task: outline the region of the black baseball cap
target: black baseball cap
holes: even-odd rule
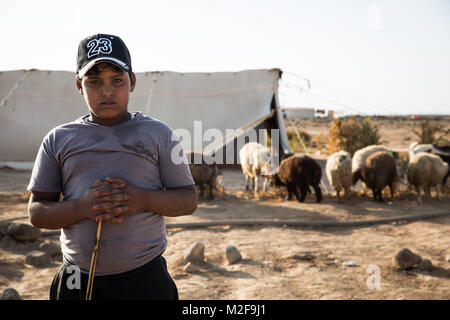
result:
[[[130,74],[132,73],[131,58],[128,48],[120,37],[114,35],[104,34],[96,34],[83,39],[79,44],[77,60],[77,69],[76,74],[81,79],[91,67],[100,62],[107,62],[115,64]]]

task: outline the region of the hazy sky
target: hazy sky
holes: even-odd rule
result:
[[[126,42],[131,52],[134,71],[160,71],[195,72],[236,71],[248,69],[279,68],[285,72],[280,85],[280,99],[283,106],[311,106],[337,110],[344,113],[355,112],[366,114],[450,114],[450,0],[282,0],[260,1],[230,0],[223,1],[209,0],[83,1],[41,1],[0,0],[0,29],[2,44],[0,54],[0,71],[23,69],[65,70],[74,71],[76,54],[79,41],[86,36],[99,32],[117,34]],[[307,82],[301,78],[310,79],[311,89],[306,91]]]

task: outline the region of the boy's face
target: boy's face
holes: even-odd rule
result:
[[[116,124],[129,120],[129,115],[127,109],[129,99],[129,95],[134,89],[136,79],[133,72],[131,79],[128,73],[122,70],[116,71],[112,68],[106,66],[100,69],[99,74],[86,74],[81,80],[77,80],[77,87],[79,91],[84,97],[87,104],[90,110],[90,119],[92,122],[107,126]]]

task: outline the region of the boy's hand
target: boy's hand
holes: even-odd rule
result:
[[[80,199],[80,206],[87,214],[87,218],[98,220],[98,216],[102,214],[105,210],[110,211],[116,210],[121,211],[120,207],[124,205],[124,201],[128,198],[124,189],[127,186],[122,183],[109,183],[98,178],[91,186]],[[113,220],[112,223],[121,223],[117,220]]]
[[[107,223],[120,223],[124,222],[124,219],[139,210],[138,201],[140,197],[140,189],[136,187],[127,181],[117,177],[112,178],[106,178],[105,184],[94,192],[95,202],[93,209],[100,213],[96,217],[97,221],[101,220]]]

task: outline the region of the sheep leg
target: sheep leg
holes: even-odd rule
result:
[[[394,187],[392,183],[390,184],[389,184],[391,199],[392,201],[394,198]]]
[[[418,194],[418,199],[417,197],[418,204],[422,204],[421,195],[421,188],[420,186],[416,186],[416,190]]]
[[[301,188],[300,191],[300,195],[299,202],[304,202],[307,194],[307,188]]]
[[[340,189],[338,188],[336,188],[336,194],[338,202],[340,202]]]
[[[209,200],[213,200],[214,198],[213,189],[213,185],[214,184],[210,183],[209,188]]]
[[[299,200],[300,202],[302,192],[300,186],[296,185],[294,187],[295,195],[298,201]]]
[[[291,184],[287,184],[286,188],[287,187],[288,194],[286,200],[290,201],[291,199],[292,201],[292,194],[294,193],[292,187],[292,185]]]
[[[300,190],[300,196],[299,198],[298,194],[297,192],[297,197],[299,202],[304,202],[309,189],[309,186],[304,183],[298,183],[298,186]]]
[[[438,202],[439,201],[441,200],[440,195],[440,191],[439,184],[436,184],[435,188],[436,188]]]
[[[250,178],[246,173],[245,175],[246,185],[245,189],[248,190],[249,190],[249,178]]]
[[[253,184],[254,182],[254,187],[255,195],[258,191],[258,176],[257,175],[252,179],[254,179],[253,182],[254,180]]]
[[[202,184],[200,184],[200,197],[203,197],[204,195],[204,185]]]
[[[348,200],[350,194],[349,189],[350,188],[346,187],[344,189],[344,196],[345,200]]]
[[[313,186],[316,196],[316,202],[319,203],[320,203],[322,199],[322,195],[320,186],[319,185],[315,185]]]
[[[378,199],[380,203],[381,202],[382,204],[383,200],[382,193],[382,189],[378,189],[377,191],[378,195]]]
[[[268,187],[268,177],[266,176],[264,176],[263,191],[267,191]]]
[[[381,191],[377,190],[379,189],[374,188],[373,190],[372,188],[373,198],[374,201],[378,201],[382,202],[383,200],[382,201]]]
[[[431,200],[430,187],[428,186],[424,186],[424,192],[428,200]]]

